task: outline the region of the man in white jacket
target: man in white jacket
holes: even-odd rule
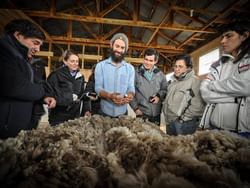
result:
[[[224,54],[220,60],[212,65],[210,74],[207,77],[202,83],[200,88],[203,99],[208,103],[203,115],[200,126],[204,128],[212,128],[227,130],[234,132],[247,137],[250,137],[250,78],[250,39],[249,35],[250,31],[250,25],[249,21],[236,21],[225,26],[222,31],[222,38],[221,42],[222,48]]]

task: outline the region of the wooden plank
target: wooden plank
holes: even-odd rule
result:
[[[46,11],[32,11],[26,10],[22,12],[26,13],[28,16],[35,17],[52,18],[56,19],[69,20],[84,22],[108,24],[115,25],[139,27],[156,29],[157,28],[166,30],[179,31],[184,31],[198,33],[217,33],[213,30],[209,29],[204,30],[206,29],[201,30],[200,28],[187,26],[181,25],[174,25],[170,26],[167,24],[163,24],[163,25],[159,27],[158,24],[152,23],[154,22],[138,21],[120,19],[108,18],[91,16],[87,16],[75,15],[63,13],[56,13],[56,15],[52,15],[52,16]]]
[[[125,60],[130,63],[133,64],[142,64],[144,59],[142,58],[135,58],[129,57],[125,57]]]
[[[103,59],[104,58],[100,55],[96,55],[86,54],[78,54],[79,58],[89,60],[95,60],[99,61]]]
[[[54,53],[51,51],[40,51],[36,53],[35,56],[40,56],[49,57],[53,57]]]

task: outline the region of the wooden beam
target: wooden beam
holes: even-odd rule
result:
[[[155,30],[151,36],[147,43],[147,45],[149,45],[155,36],[158,32],[160,27],[165,23],[168,18],[170,14],[170,10],[167,10],[165,14],[165,15],[161,21],[161,22]]]
[[[194,37],[194,38],[191,39],[193,40],[202,41],[207,39],[201,38]]]
[[[76,2],[79,8],[85,11],[85,13],[86,11],[89,16],[94,16],[93,12],[89,10],[89,9],[84,3],[80,3],[80,0],[77,0]]]
[[[158,1],[153,1],[153,5],[152,6],[151,11],[148,17],[149,19],[150,20],[151,20],[154,14],[157,7],[158,7],[159,3]]]
[[[83,38],[76,38],[76,37],[69,39],[67,37],[63,36],[51,36],[52,40],[53,38],[53,43],[63,44],[67,43],[72,44],[77,44],[81,45],[83,44],[91,46],[97,46],[99,45],[103,47],[109,47],[110,43],[110,41],[104,40],[99,40]],[[149,46],[144,43],[136,42],[132,42],[129,44],[129,48],[144,49],[150,47],[148,48],[153,48],[158,49],[169,52],[170,53],[180,53],[184,51],[184,49],[178,48],[178,50],[175,46],[169,45],[149,45]]]
[[[51,16],[54,15],[55,15],[56,11],[56,0],[51,0],[50,8],[50,12],[49,10]]]
[[[120,0],[113,2],[113,4],[112,4],[104,10],[101,12],[100,12],[99,16],[102,17],[103,17],[109,13],[113,10],[115,9],[123,3],[124,3],[124,0]]]
[[[192,9],[194,13],[195,12],[204,14],[208,14],[214,16],[218,16],[219,13],[214,11],[210,11],[202,9],[199,9],[195,8],[195,9],[183,7],[177,6],[171,6],[171,9],[174,10],[179,11],[177,10],[182,11],[189,12],[189,14]]]
[[[114,28],[104,35],[103,35],[102,39],[103,37],[103,40],[105,40],[109,37],[111,36],[122,28],[122,26],[119,26]]]
[[[205,30],[206,29],[212,24],[222,17],[224,15],[231,11],[232,8],[236,6],[241,2],[237,0],[234,0],[233,2],[223,9],[218,16],[216,16],[211,20],[206,25],[201,28],[201,30]],[[180,47],[181,48],[195,37],[196,37],[196,33],[194,33],[179,45],[178,48]]]
[[[134,0],[133,18],[134,21],[138,21],[139,20],[140,6],[140,0]]]
[[[86,31],[91,35],[92,35],[93,38],[98,39],[98,37],[95,33],[95,32],[92,31],[90,27],[89,27],[84,23],[80,22],[81,25],[85,31]]]
[[[192,17],[184,12],[180,11],[181,10],[176,10],[177,13],[180,14],[185,17],[188,18],[188,19],[193,21],[194,22],[201,23],[199,24],[204,25],[207,24],[203,21],[199,19],[192,16]]]
[[[52,16],[46,11],[22,11],[29,16],[34,17],[41,17],[59,19],[66,20],[70,20],[83,22],[108,24],[113,25],[119,25],[126,26],[139,27],[156,29],[157,28],[166,30],[181,31],[185,31],[197,33],[214,33],[216,32],[210,29],[205,30],[201,30],[201,28],[197,28],[181,25],[183,26],[176,26],[174,25],[170,26],[167,24],[163,24],[163,25],[159,27],[158,24],[152,23],[154,22],[139,21],[127,20],[123,19],[105,18],[90,16],[86,16],[76,15],[61,13],[56,13],[56,15],[52,15]]]
[[[168,36],[164,33],[160,31],[158,31],[158,33],[162,38],[166,38],[165,39],[170,41],[176,45],[179,45],[180,42],[177,41]]]
[[[35,56],[40,56],[49,57],[53,57],[54,53],[51,51],[40,51],[36,53]]]
[[[83,59],[83,60],[87,59],[85,60],[95,60],[99,61],[103,59],[103,56],[99,55],[84,54],[78,54],[79,58]]]
[[[101,10],[101,1],[100,0],[96,0],[96,15],[98,15],[99,17]]]
[[[72,38],[72,20],[69,20],[68,23],[67,36],[67,38]]]
[[[141,58],[138,58],[128,57],[123,58],[128,62],[132,64],[132,63],[136,64],[140,64],[144,62],[142,61],[145,59]]]

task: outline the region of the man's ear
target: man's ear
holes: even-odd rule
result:
[[[20,32],[16,31],[15,31],[13,35],[14,35],[16,39],[19,39],[20,35],[21,35]]]
[[[67,61],[66,61],[63,59],[62,61],[64,65],[67,65]]]
[[[249,31],[245,31],[242,36],[242,41],[246,40],[249,36],[249,34],[250,36]]]

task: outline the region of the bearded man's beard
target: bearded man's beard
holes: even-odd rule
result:
[[[113,62],[118,63],[119,63],[124,59],[125,53],[120,53],[120,55],[115,54],[119,52],[115,52],[114,50],[111,50],[111,57]]]

